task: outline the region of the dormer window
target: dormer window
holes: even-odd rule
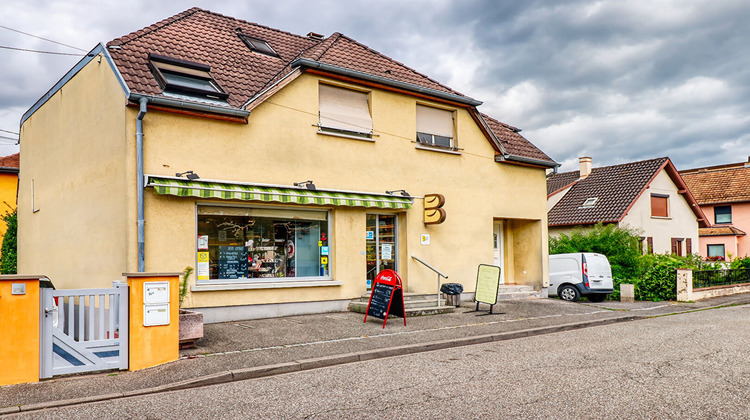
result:
[[[226,99],[228,96],[213,78],[210,73],[210,66],[198,63],[192,62],[151,54],[149,57],[152,70],[160,86],[165,92],[180,93],[195,96],[217,99]]]
[[[252,37],[242,34],[237,34],[240,38],[252,51],[274,57],[279,57],[278,53],[269,45],[267,41],[257,38]]]
[[[586,201],[582,204],[581,208],[590,208],[594,207],[597,201],[598,201],[598,197],[593,197],[585,200]]]

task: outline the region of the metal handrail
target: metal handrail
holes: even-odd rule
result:
[[[445,278],[446,279],[449,277],[443,273],[429,264],[425,262],[419,258],[413,255],[412,256],[413,260],[414,259],[425,266],[430,269],[438,275],[437,282],[438,280],[437,305],[439,308],[440,306],[440,280],[441,276]]]

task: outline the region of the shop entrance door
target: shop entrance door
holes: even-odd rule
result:
[[[367,270],[366,276],[367,282],[367,289],[370,290],[374,279],[379,272],[385,269],[390,269],[398,271],[397,260],[397,219],[396,215],[367,214],[366,219],[366,248]]]
[[[504,284],[505,271],[504,262],[504,245],[503,241],[504,231],[504,225],[503,221],[495,221],[493,225],[493,237],[494,259],[494,265],[501,268],[500,280],[500,284]]]

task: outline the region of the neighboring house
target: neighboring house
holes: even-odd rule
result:
[[[590,157],[580,157],[580,171],[555,174],[548,179],[548,219],[550,236],[554,236],[570,232],[574,227],[589,226],[599,223],[611,224],[638,229],[642,236],[642,250],[649,253],[671,253],[679,255],[686,255],[696,252],[695,246],[698,242],[698,228],[710,225],[669,158],[666,157],[592,169]]]
[[[194,8],[95,48],[23,116],[21,130],[22,164],[19,198],[19,272],[48,274],[59,288],[107,286],[124,272],[176,272],[190,266],[196,269],[186,301],[188,307],[201,308],[208,322],[264,316],[344,310],[349,300],[364,293],[377,272],[388,267],[401,273],[407,292],[434,293],[437,289],[436,274],[411,257],[418,257],[473,292],[479,263],[501,265],[505,282],[530,285],[539,290],[548,285],[545,171],[558,165],[519,134],[519,130],[478,113],[479,102],[433,80],[341,34],[300,36]]]
[[[0,215],[4,215],[8,212],[12,212],[16,207],[16,202],[19,168],[19,153],[3,157],[0,157]],[[7,229],[7,226],[4,220],[0,220],[0,244]]]
[[[750,256],[750,239],[746,236],[750,229],[750,157],[747,162],[686,170],[680,172],[687,185],[706,215],[713,225],[699,230],[700,255],[705,258],[724,259],[730,257],[743,257]]]

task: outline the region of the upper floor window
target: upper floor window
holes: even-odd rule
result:
[[[226,99],[228,96],[213,78],[209,72],[211,66],[152,54],[150,54],[150,64],[157,81],[164,91],[168,91],[203,97],[218,99]]]
[[[651,217],[669,217],[669,207],[668,203],[669,197],[668,195],[656,194],[651,194]]]
[[[731,205],[726,206],[715,206],[714,209],[715,220],[715,224],[732,224],[732,218]]]
[[[426,145],[452,149],[456,149],[454,118],[454,113],[450,111],[421,105],[417,105],[417,119],[416,123],[417,131],[417,143]]]
[[[335,134],[367,138],[372,138],[373,125],[368,101],[369,97],[368,93],[328,85],[319,84],[319,131],[324,133]]]

